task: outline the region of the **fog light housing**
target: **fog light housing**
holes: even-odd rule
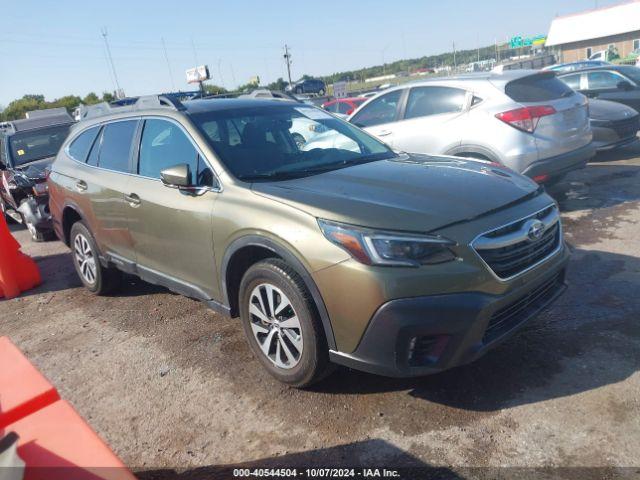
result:
[[[409,343],[408,356],[408,362],[410,366],[424,366],[433,365],[437,363],[444,351],[449,340],[449,335],[433,335],[431,336],[420,336],[412,337]]]

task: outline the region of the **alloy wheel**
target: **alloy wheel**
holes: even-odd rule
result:
[[[78,267],[78,269],[81,275],[86,282],[91,285],[95,284],[97,277],[97,267],[96,260],[88,240],[83,234],[77,234],[74,241],[74,254]]]
[[[282,290],[272,284],[264,283],[254,288],[250,296],[249,307],[250,325],[254,336],[262,352],[275,366],[285,369],[291,369],[299,363],[302,356],[303,344],[301,325],[296,313],[289,299]]]

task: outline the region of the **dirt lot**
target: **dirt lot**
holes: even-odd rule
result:
[[[568,292],[553,307],[496,350],[474,364],[431,377],[408,380],[387,379],[342,369],[311,391],[292,391],[268,377],[251,355],[237,321],[218,317],[202,304],[133,279],[119,296],[96,298],[80,288],[67,250],[61,243],[31,244],[24,230],[13,228],[26,253],[36,257],[46,281],[41,287],[18,299],[0,302],[0,334],[10,336],[133,470],[173,468],[188,469],[232,464],[285,465],[370,465],[503,466],[640,466],[640,158],[640,146],[614,153],[601,156],[586,169],[571,175],[563,185],[551,191],[562,207],[567,240],[573,249]]]

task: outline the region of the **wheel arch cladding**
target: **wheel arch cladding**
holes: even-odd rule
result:
[[[331,350],[335,350],[336,346],[330,321],[327,310],[319,290],[310,274],[301,261],[284,246],[271,239],[255,235],[250,235],[235,240],[227,249],[223,257],[221,265],[221,282],[225,304],[229,305],[232,317],[239,316],[238,300],[239,286],[243,275],[250,266],[266,258],[280,258],[288,264],[299,274],[312,297],[321,320],[328,346]]]
[[[75,207],[71,205],[66,205],[63,210],[62,221],[62,226],[65,244],[68,246],[70,245],[70,235],[72,226],[78,221],[82,221],[83,219],[79,212]]]

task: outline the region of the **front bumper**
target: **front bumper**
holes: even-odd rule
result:
[[[380,307],[371,320],[356,350],[352,354],[330,351],[330,357],[332,361],[355,369],[392,377],[409,377],[435,373],[474,361],[502,341],[558,298],[566,289],[565,274],[568,257],[566,253],[562,260],[534,281],[526,283],[504,295],[494,295],[476,292],[408,298],[389,301]]]
[[[543,176],[554,177],[560,176],[577,169],[584,168],[590,159],[594,157],[596,150],[592,143],[577,149],[560,155],[539,160],[529,166],[521,173],[532,178]]]

